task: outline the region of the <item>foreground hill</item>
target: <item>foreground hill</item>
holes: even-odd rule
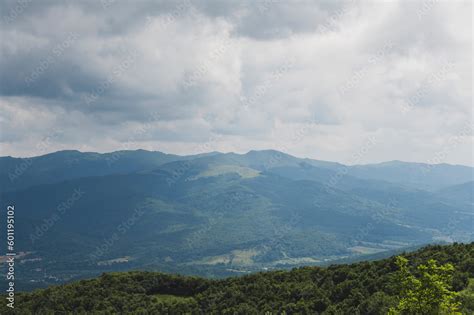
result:
[[[262,314],[280,314],[284,312],[288,314],[386,314],[389,307],[394,306],[397,302],[394,277],[397,268],[393,257],[388,259],[344,265],[333,265],[325,268],[317,267],[305,267],[287,271],[277,271],[258,273],[247,276],[217,280],[139,271],[104,274],[98,278],[39,290],[29,293],[21,293],[17,295],[16,307],[17,313],[63,313],[67,312],[112,314],[117,313],[162,314]],[[455,271],[451,285],[454,291],[462,291],[458,299],[461,303],[463,314],[474,314],[474,243],[442,246],[430,246],[404,256],[409,259],[413,267],[434,259],[443,264],[448,262],[454,265]],[[9,309],[2,303],[0,313],[9,315]]]

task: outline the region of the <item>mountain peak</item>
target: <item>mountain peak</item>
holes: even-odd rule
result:
[[[244,154],[245,155],[251,156],[254,155],[283,155],[285,156],[294,158],[293,156],[288,154],[281,151],[276,150],[272,149],[266,149],[262,150],[251,150]]]

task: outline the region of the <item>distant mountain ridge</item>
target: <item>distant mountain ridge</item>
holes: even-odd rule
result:
[[[196,159],[214,157],[218,159],[227,159],[233,162],[237,162],[261,170],[275,168],[281,166],[289,166],[310,165],[314,167],[336,171],[339,176],[350,176],[362,179],[381,180],[411,187],[429,190],[436,190],[451,186],[468,182],[474,180],[474,168],[460,165],[411,163],[410,162],[392,161],[372,164],[348,166],[335,162],[323,161],[305,158],[298,158],[276,150],[252,150],[245,154],[227,153],[214,152],[183,156],[168,154],[157,151],[135,150],[116,151],[108,153],[82,152],[75,150],[64,150],[35,157],[25,158],[0,157],[0,186],[5,190],[12,190],[38,184],[59,182],[63,180],[81,177],[135,172],[157,168],[166,163]],[[27,178],[21,181],[16,180],[25,174]]]

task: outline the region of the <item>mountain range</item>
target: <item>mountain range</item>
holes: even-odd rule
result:
[[[215,277],[305,265],[320,265],[341,261],[365,259],[374,255],[383,255],[433,242],[469,242],[474,239],[473,168],[459,165],[439,164],[435,165],[395,161],[376,164],[348,166],[338,163],[295,157],[275,150],[251,151],[245,154],[211,152],[203,154],[184,156],[139,150],[102,153],[62,151],[31,158],[0,157],[0,194],[4,209],[11,204],[15,206],[15,233],[19,264],[18,279],[19,287],[26,290],[94,275],[107,271],[142,269]],[[2,233],[0,241],[6,241]]]

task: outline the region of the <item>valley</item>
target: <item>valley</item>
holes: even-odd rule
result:
[[[152,270],[217,278],[266,270],[286,269],[306,265],[320,265],[385,256],[410,248],[437,242],[469,242],[473,240],[472,181],[472,168],[436,164],[425,177],[417,176],[415,182],[426,181],[431,187],[423,189],[413,187],[413,176],[402,182],[400,176],[392,180],[393,173],[415,172],[411,163],[385,163],[378,166],[345,166],[335,163],[297,158],[278,151],[251,151],[246,154],[214,153],[192,156],[171,156],[161,152],[123,151],[118,155],[62,151],[30,159],[29,167],[11,183],[9,175],[23,159],[0,158],[0,182],[10,184],[2,186],[1,197],[5,204],[16,204],[16,247],[29,255],[20,258],[18,268],[18,288],[25,290],[97,275],[105,271]],[[110,155],[119,156],[110,165]],[[341,177],[341,167],[348,171]]]
[[[237,276],[220,279],[211,279],[146,271],[134,271],[105,273],[91,279],[83,280],[26,293],[18,293],[16,306],[24,312],[47,313],[77,312],[82,313],[125,313],[182,314],[305,314],[387,314],[390,308],[396,307],[398,303],[398,278],[400,274],[397,262],[403,256],[409,263],[409,269],[412,270],[436,260],[438,264],[452,267],[447,283],[454,294],[454,300],[457,304],[458,314],[472,314],[474,310],[474,244],[454,244],[444,246],[428,246],[409,253],[401,253],[400,256],[348,264],[340,264],[323,267],[302,267],[289,270],[267,271],[249,274],[242,273]],[[0,310],[1,314],[15,314],[2,303]]]

